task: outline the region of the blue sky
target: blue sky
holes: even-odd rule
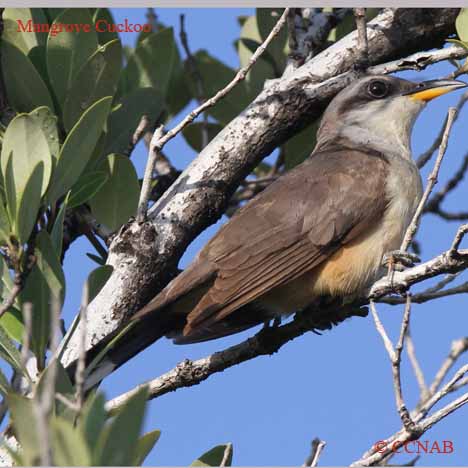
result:
[[[328,442],[320,461],[320,465],[345,465],[355,460],[374,443],[400,429],[400,422],[395,408],[389,360],[371,318],[355,318],[320,336],[309,333],[286,345],[275,356],[258,358],[215,375],[200,385],[164,396],[150,403],[146,420],[146,430],[157,428],[162,431],[161,439],[147,460],[147,465],[186,465],[214,445],[229,442],[234,444],[234,465],[301,465],[308,453],[311,438],[317,436]],[[423,369],[430,381],[447,353],[452,340],[461,337],[467,328],[466,296],[457,296],[414,307],[412,333]],[[232,67],[238,67],[237,55],[232,44],[239,34],[237,15],[254,14],[252,9],[225,9],[157,9],[159,19],[179,32],[179,13],[185,13],[190,45],[193,51],[203,48]],[[109,399],[168,370],[185,358],[194,359],[205,356],[242,340],[254,332],[250,331],[237,336],[198,345],[176,346],[166,340],[159,341],[107,379],[103,387]],[[453,455],[425,455],[420,465],[464,465],[468,457],[466,426],[467,408],[463,408],[423,436],[424,440],[435,441],[452,440],[455,449]],[[77,309],[82,285],[89,271],[96,266],[83,254],[93,250],[82,238],[68,251],[65,263],[68,295],[65,310],[68,322]],[[418,120],[413,136],[413,154],[419,154],[427,148],[438,131],[449,107],[457,102],[460,92],[440,98],[430,104]],[[422,258],[426,259],[448,248],[459,224],[448,224],[432,216],[425,216],[417,238],[423,245]],[[441,185],[456,169],[466,151],[466,129],[468,113],[465,109],[456,123],[440,175]],[[169,143],[165,150],[177,167],[182,168],[196,156],[180,136]],[[392,337],[396,340],[403,307],[379,307],[379,311]],[[417,386],[406,359],[403,365],[404,394],[411,408],[418,399]],[[451,70],[450,64],[435,65],[421,73],[409,72],[400,75],[405,78],[419,80],[441,77]],[[191,245],[179,265],[183,268],[219,227],[219,223],[205,231]],[[114,9],[115,21],[145,22],[145,9]],[[466,180],[446,206],[452,208],[466,206]],[[146,149],[140,144],[131,157],[141,175],[146,161]],[[124,44],[134,45],[136,36],[129,33],[121,35]],[[422,173],[427,176],[431,164]],[[409,460],[401,456],[400,462]]]

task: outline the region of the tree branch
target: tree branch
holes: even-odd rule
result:
[[[419,226],[422,213],[433,188],[438,180],[438,175],[443,158],[446,152],[449,137],[452,126],[456,116],[457,111],[456,108],[450,108],[447,115],[446,125],[440,145],[437,159],[431,172],[427,180],[427,185],[425,190],[410,224],[407,229],[402,243],[400,247],[400,251],[406,251],[414,237]]]

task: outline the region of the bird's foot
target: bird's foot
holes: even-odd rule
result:
[[[389,272],[395,271],[401,271],[407,268],[413,267],[417,263],[421,261],[418,255],[404,251],[396,250],[385,253],[383,256],[382,262],[383,266],[387,267]]]

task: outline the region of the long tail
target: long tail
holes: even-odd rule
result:
[[[162,309],[153,312],[138,320],[132,320],[95,345],[86,353],[86,364],[87,374],[85,380],[85,390],[88,390],[98,385],[106,377],[126,362],[150,345],[181,325],[175,322],[175,316],[167,313]],[[75,376],[77,361],[73,361],[66,369],[68,374],[73,381]]]

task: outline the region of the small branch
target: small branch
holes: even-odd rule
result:
[[[319,458],[323,450],[327,443],[318,438],[314,438],[311,443],[311,452],[302,466],[305,467],[316,467],[318,463]]]
[[[420,400],[423,401],[428,398],[429,392],[422,369],[416,356],[415,346],[411,336],[409,328],[408,328],[406,336],[406,346],[408,357],[414,372],[420,391]]]
[[[391,361],[392,367],[393,382],[396,404],[397,409],[405,429],[409,432],[414,432],[416,429],[414,421],[412,420],[403,398],[401,383],[401,375],[400,371],[401,363],[401,356],[404,346],[404,341],[408,330],[411,308],[411,294],[406,294],[406,303],[398,341],[395,349],[393,346],[378,315],[374,302],[370,300],[370,306],[376,328],[382,338],[383,342]]]
[[[464,237],[468,232],[468,224],[463,224],[465,225],[460,226],[454,239],[451,247],[449,251],[449,256],[454,256],[458,254],[459,247]]]
[[[52,357],[49,363],[47,373],[44,379],[44,383],[42,393],[37,395],[34,406],[40,447],[40,459],[41,465],[52,466],[52,458],[49,421],[55,400],[55,388],[57,368],[57,360],[55,356],[58,345],[58,332],[60,328],[59,322],[60,318],[60,303],[58,298],[52,294],[51,315],[50,349]]]
[[[197,63],[192,54],[188,42],[188,38],[185,29],[185,14],[180,14],[180,39],[185,52],[187,56],[187,63],[195,85],[197,103],[202,104],[206,101],[206,97],[202,76],[199,70]],[[209,143],[208,124],[208,116],[206,112],[203,113],[202,138],[202,149]]]
[[[286,8],[278,21],[266,39],[257,49],[250,59],[248,64],[237,72],[235,76],[224,88],[217,92],[214,96],[207,100],[201,105],[188,114],[179,124],[169,131],[155,143],[155,150],[159,151],[163,148],[165,144],[173,138],[197,117],[207,109],[213,106],[224,97],[240,82],[245,79],[247,74],[266,49],[272,40],[275,38],[282,28],[286,20],[290,8]]]
[[[147,21],[151,26],[152,32],[156,32],[158,29],[157,16],[155,12],[155,8],[150,7],[148,9],[147,7],[146,17]]]
[[[433,142],[430,148],[429,148],[417,158],[416,164],[420,168],[424,167],[431,158],[433,154],[436,150],[441,144],[445,132],[446,126],[448,121],[446,116],[444,123],[443,123],[437,136]],[[465,104],[468,99],[468,92],[464,92],[461,96],[456,106],[457,111],[453,121],[456,121],[461,110]],[[441,50],[447,50],[446,48]]]
[[[354,8],[354,14],[358,35],[358,47],[360,55],[356,65],[361,69],[364,70],[369,66],[368,45],[367,31],[366,18],[366,13],[365,8]]]
[[[75,384],[76,390],[75,395],[76,405],[79,411],[81,411],[84,401],[84,387],[85,379],[86,357],[86,341],[87,329],[86,325],[87,321],[87,308],[89,300],[89,286],[87,280],[84,285],[83,290],[80,311],[80,321],[81,325],[80,332],[80,339],[81,337],[79,356],[75,376]]]
[[[223,467],[228,466],[229,460],[232,456],[233,450],[232,443],[227,443],[226,446],[223,456],[223,458],[221,462],[220,467]]]
[[[439,298],[446,297],[459,294],[463,294],[468,293],[468,281],[455,287],[439,291],[430,292],[431,288],[425,291],[413,295],[412,300],[413,303],[421,304]],[[383,297],[376,302],[385,303],[391,305],[395,305],[404,303],[404,299],[400,297]]]
[[[447,148],[449,135],[457,112],[455,108],[450,108],[447,117],[447,121],[441,143],[439,148],[439,152],[434,167],[427,180],[427,185],[419,204],[410,224],[407,229],[406,233],[400,248],[401,251],[406,251],[408,248],[419,226],[422,213],[425,205],[435,184],[437,183],[439,170]]]
[[[388,74],[407,70],[422,71],[427,67],[436,63],[452,59],[461,59],[468,56],[468,50],[465,49],[459,46],[451,46],[439,50],[431,51],[418,52],[401,59],[373,66],[369,68],[368,72],[372,74]],[[437,144],[434,150],[440,145]]]
[[[468,169],[468,152],[464,157],[462,163],[460,167],[456,172],[449,180],[442,189],[433,195],[426,205],[425,212],[433,212],[439,208],[441,203],[442,203],[447,195],[457,187],[460,182],[464,179],[465,174]]]
[[[17,276],[15,274],[15,281],[9,295],[8,296],[5,300],[0,307],[0,317],[1,317],[12,307],[15,302],[16,299],[22,290],[23,288],[23,282],[17,282],[16,279]]]
[[[147,207],[151,192],[153,175],[156,161],[160,155],[160,149],[156,147],[156,142],[163,137],[163,127],[161,124],[154,133],[149,146],[148,159],[143,180],[137,212],[137,217],[136,215],[137,222],[142,223],[146,218]]]
[[[468,350],[468,337],[459,339],[452,341],[451,349],[449,354],[442,364],[435,377],[429,389],[429,394],[434,394],[437,390],[444,379],[459,357]]]
[[[125,154],[129,157],[138,143],[143,137],[150,124],[150,121],[148,115],[142,115],[138,125],[133,134],[130,142]]]

